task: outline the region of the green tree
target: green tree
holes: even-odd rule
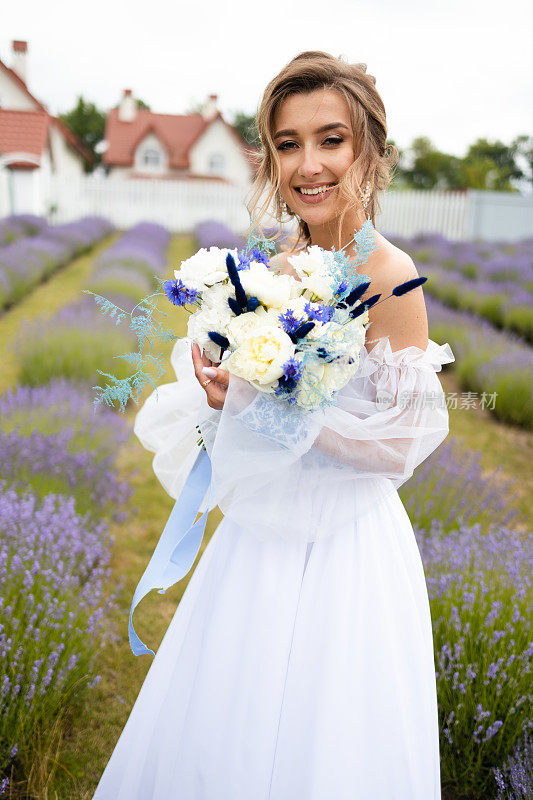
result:
[[[519,179],[524,176],[516,161],[516,149],[511,145],[506,145],[500,141],[489,142],[486,138],[480,138],[473,144],[469,148],[461,163],[461,174],[466,185],[472,188],[499,191],[516,191],[511,183],[512,179]]]
[[[402,176],[405,184],[411,188],[420,189],[435,189],[462,188],[459,173],[461,160],[455,156],[436,150],[429,137],[417,137],[413,142],[410,149],[411,161],[411,166],[402,166]]]
[[[251,115],[241,111],[237,111],[234,115],[232,123],[234,127],[238,130],[245,141],[250,145],[258,147],[260,146],[260,139],[256,124],[256,114]]]
[[[95,159],[93,165],[86,165],[85,170],[88,172],[92,171],[101,161],[101,155],[95,151],[95,145],[104,138],[106,113],[97,108],[95,104],[84,100],[80,94],[76,106],[70,111],[59,115],[59,119],[71,130],[93,154]]]
[[[71,130],[93,154],[95,160],[93,164],[85,166],[85,172],[92,172],[101,161],[102,155],[96,148],[97,144],[104,139],[107,113],[97,108],[95,104],[84,100],[80,94],[74,108],[70,111],[59,115],[59,119]],[[140,99],[136,99],[138,108],[150,110],[150,106]]]

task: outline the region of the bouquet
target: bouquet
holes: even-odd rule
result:
[[[215,247],[203,248],[182,263],[174,273],[175,278],[164,283],[165,294],[173,304],[187,308],[189,304],[195,307],[188,320],[188,334],[206,353],[209,358],[231,373],[248,381],[260,391],[273,394],[276,398],[309,410],[331,403],[337,391],[343,388],[355,374],[369,321],[368,310],[380,300],[380,294],[364,299],[371,281],[358,271],[375,247],[372,222],[368,219],[355,236],[356,259],[350,261],[342,251],[329,250],[313,245],[288,259],[298,277],[278,273],[270,263],[267,254],[257,247],[241,251]],[[427,279],[419,278],[396,287],[392,293],[398,296],[420,285]]]
[[[117,399],[123,412],[130,397],[138,403],[143,387],[150,384],[157,390],[156,381],[164,372],[161,355],[152,351],[155,340],[167,342],[177,338],[174,332],[153,321],[158,298],[162,296],[189,312],[188,336],[204,350],[209,358],[231,373],[248,381],[260,391],[271,394],[275,399],[310,410],[332,403],[337,392],[345,386],[356,372],[369,321],[368,309],[387,299],[378,294],[366,298],[371,279],[360,271],[376,247],[373,224],[369,218],[353,236],[355,255],[349,258],[343,250],[329,250],[313,245],[288,259],[298,277],[279,273],[269,260],[274,245],[264,237],[251,234],[244,250],[213,247],[202,249],[182,262],[173,279],[164,281],[154,276],[161,290],[142,298],[130,312],[88,289],[102,312],[115,318],[117,324],[129,316],[129,325],[137,339],[138,351],[119,356],[135,367],[132,375],[122,378],[97,370],[112,382],[93,388],[99,391],[94,402],[113,406]],[[400,296],[424,283],[428,278],[420,277],[396,286],[390,296]],[[146,367],[153,367],[157,372],[155,380]]]

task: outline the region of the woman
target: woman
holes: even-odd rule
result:
[[[422,288],[373,307],[357,373],[322,417],[294,412],[215,364],[186,339],[176,343],[171,359],[179,380],[151,396],[137,415],[135,431],[144,445],[155,452],[154,470],[169,493],[177,497],[192,460],[186,445],[198,424],[213,467],[213,491],[206,507],[218,504],[226,516],[211,539],[189,583],[94,796],[95,800],[268,800],[440,800],[439,737],[430,611],[423,569],[412,527],[396,489],[448,434],[448,415],[436,371],[454,358],[449,347],[429,341]],[[351,65],[322,52],[306,52],[291,61],[266,88],[257,118],[263,150],[250,211],[257,222],[269,201],[299,220],[296,247],[273,260],[278,270],[296,275],[291,262],[300,243],[350,251],[353,234],[375,210],[377,191],[386,188],[392,163],[387,153],[385,113],[373,79],[362,65]],[[417,275],[413,261],[376,232],[376,248],[364,266],[374,292],[388,296],[394,286]],[[266,187],[271,191],[261,210],[256,207]]]

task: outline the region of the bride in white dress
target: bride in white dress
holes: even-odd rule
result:
[[[374,307],[356,374],[325,413],[299,413],[216,366],[188,338],[176,342],[171,359],[178,381],[157,388],[137,414],[134,430],[144,446],[155,453],[153,468],[170,496],[178,497],[199,451],[197,424],[212,464],[211,493],[202,508],[220,507],[225,516],[206,547],[154,659],[126,725],[96,789],[96,800],[440,800],[439,731],[430,611],[423,567],[411,523],[396,490],[448,434],[448,413],[437,371],[454,358],[449,346],[429,341],[423,291],[419,289]],[[295,59],[267,86],[257,118],[264,151],[258,186],[270,169],[277,206],[298,217],[303,243],[340,248],[374,211],[375,193],[387,176],[385,113],[373,80],[363,68],[321,53],[306,53]],[[376,232],[378,246],[365,265],[374,292],[388,296],[393,286],[418,275],[411,259]],[[371,188],[352,206],[338,183],[353,175]],[[293,273],[287,253],[274,259],[279,270]]]

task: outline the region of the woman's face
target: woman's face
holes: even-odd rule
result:
[[[283,199],[294,213],[308,224],[310,228],[323,225],[341,214],[338,205],[338,190],[334,188],[355,159],[353,137],[347,102],[341,94],[333,89],[317,89],[309,93],[291,95],[281,103],[275,114],[273,137],[280,161],[281,179],[280,193]]]

